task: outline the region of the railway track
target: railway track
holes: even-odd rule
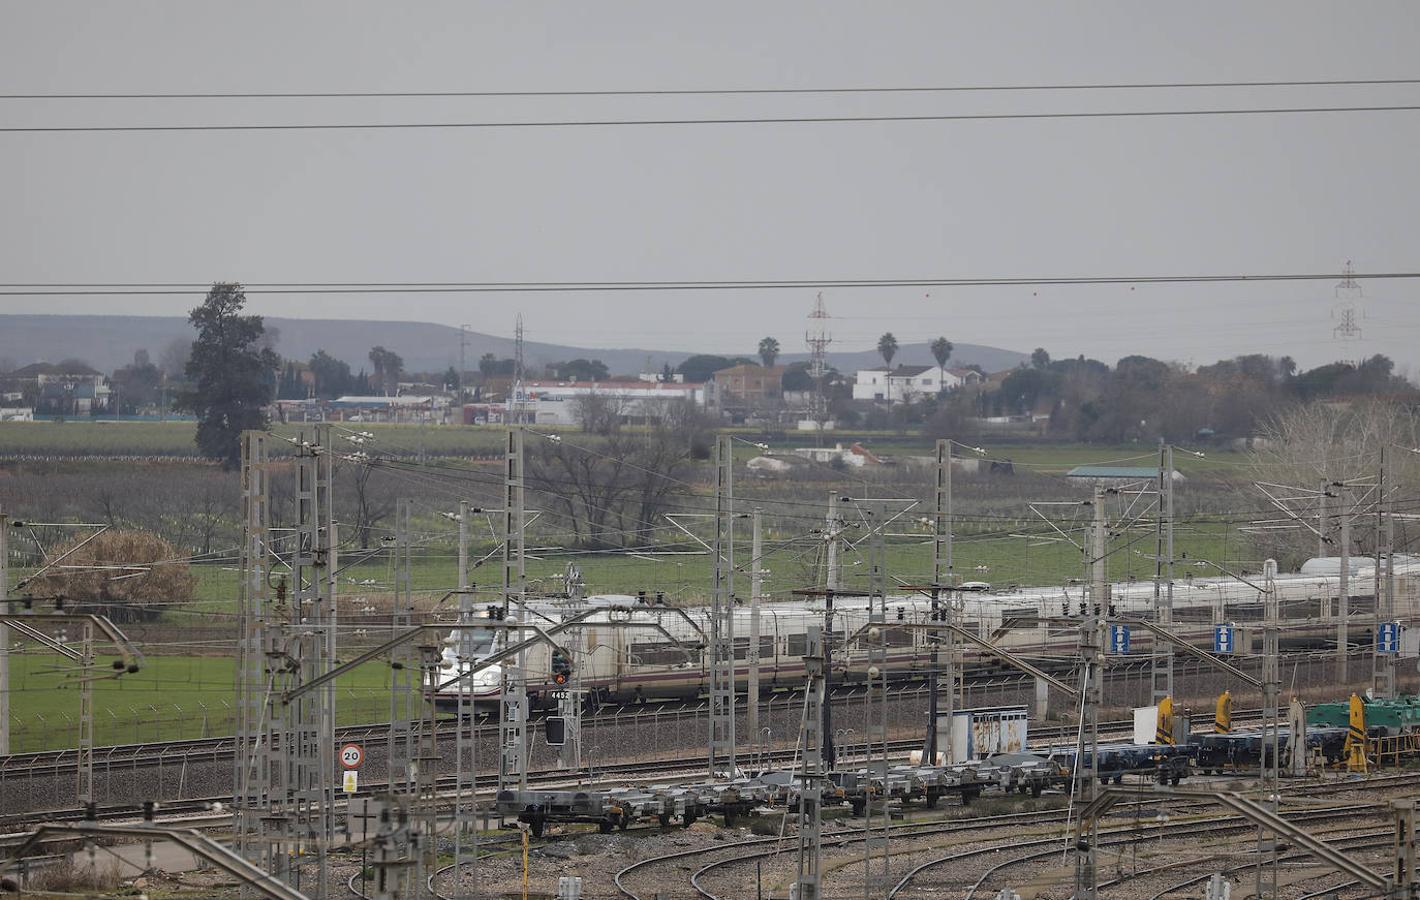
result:
[[[889,886],[888,897],[929,896],[992,896],[987,888],[993,878],[1016,867],[1061,854],[1064,835],[1021,840],[1021,829],[1036,826],[1067,825],[1067,810],[1048,810],[940,821],[907,823],[892,826],[893,840],[908,844],[894,853],[894,860],[920,855],[930,850],[913,844],[925,839],[1011,829],[1011,836],[939,855],[914,865]],[[778,856],[793,860],[793,848],[776,836],[680,851],[640,861],[618,872],[612,881],[625,899],[639,900],[656,890],[667,896],[692,896],[709,900],[728,900],[738,894],[714,887],[711,876],[726,877],[728,871]],[[1233,814],[1217,814],[1178,822],[1120,825],[1102,830],[1100,846],[1119,846],[1145,839],[1170,839],[1235,830],[1252,830],[1257,826]],[[911,889],[923,874],[945,865],[979,860],[1020,849],[1031,852],[994,863],[979,873],[974,883]],[[1291,797],[1395,789],[1420,784],[1420,775],[1411,774],[1306,786],[1289,792]],[[1191,815],[1215,806],[1207,801],[1150,796],[1145,791],[1139,799],[1116,808],[1115,817],[1137,816],[1140,810],[1169,803],[1169,813]],[[1356,803],[1315,810],[1294,810],[1283,814],[1292,821],[1351,821],[1360,813],[1376,810],[1373,804]],[[839,850],[869,839],[861,828],[824,832],[824,850]],[[668,875],[685,889],[666,893]],[[685,864],[698,859],[709,860],[696,868]],[[1393,829],[1383,833],[1393,840]],[[824,870],[830,869],[826,853]],[[649,877],[652,885],[640,886]]]
[[[1394,829],[1383,829],[1343,838],[1332,838],[1328,841],[1336,848],[1351,851],[1362,850],[1389,849],[1393,847],[1395,836]],[[1213,873],[1208,872],[1200,875],[1193,875],[1181,882],[1173,883],[1151,896],[1149,900],[1162,900],[1172,894],[1193,889],[1210,878]],[[1337,890],[1358,885],[1354,880],[1340,885],[1332,885],[1318,892],[1302,894],[1299,900],[1333,894]],[[1146,876],[1130,874],[1098,883],[1101,889],[1139,880]],[[1258,864],[1254,861],[1222,868],[1219,874],[1234,875],[1255,869]],[[1298,863],[1312,858],[1305,854],[1285,854],[1278,857],[1278,865]],[[1181,866],[1165,866],[1168,871]]]
[[[1258,826],[1243,818],[1235,815],[1218,815],[1184,821],[1144,825],[1136,824],[1101,830],[1099,847],[1116,847],[1146,839],[1174,839],[1209,836],[1237,830],[1252,831]],[[975,882],[966,886],[964,897],[969,900],[983,892],[990,895],[992,880],[1018,866],[1043,860],[1060,854],[1063,845],[1062,838],[1058,836],[1029,842],[1012,842],[1010,849],[1031,849],[1028,853],[996,863],[983,871]],[[1420,775],[1411,774],[1309,786],[1288,792],[1292,796],[1311,796],[1362,791],[1387,790],[1420,784]],[[913,895],[906,891],[923,872],[949,864],[1002,852],[1006,849],[995,845],[983,849],[949,854],[929,860],[909,870],[888,893],[888,898]],[[1353,821],[1357,815],[1375,811],[1375,804],[1357,803],[1312,810],[1285,811],[1281,814],[1290,821],[1300,823],[1337,820]],[[945,889],[940,885],[926,887],[926,896],[932,896]],[[1182,888],[1207,878],[1192,877]],[[1203,804],[1191,802],[1187,806],[1196,807]],[[1208,875],[1215,870],[1210,865]],[[1393,829],[1387,832],[1393,838]]]
[[[94,749],[94,769],[119,769],[182,763],[231,761],[235,752],[235,735],[213,737],[144,742],[98,747]],[[658,722],[700,718],[708,715],[708,704],[703,702],[663,701],[629,705],[611,705],[583,714],[583,723],[612,723],[640,718]],[[56,750],[37,751],[0,756],[0,780],[10,777],[37,777],[75,773],[78,765],[78,748],[64,748]],[[336,745],[351,742],[376,744],[388,734],[390,722],[345,725],[336,730]],[[1026,685],[1028,676],[994,675],[967,681],[973,689],[1014,689]],[[838,704],[862,698],[862,685],[842,685],[834,691],[831,699]],[[925,695],[925,686],[916,682],[896,689],[894,700],[906,700]],[[482,715],[476,727],[477,738],[497,739],[497,723]],[[457,730],[453,718],[441,718],[438,724],[439,738],[452,738]],[[783,697],[791,703],[797,692],[787,691],[773,695],[776,701]],[[538,711],[530,718],[533,723],[541,720],[547,713]]]
[[[680,755],[675,757],[602,764],[574,769],[550,768],[531,771],[528,776],[530,785],[545,787],[620,784],[630,781],[662,781],[704,775],[704,762]],[[6,830],[25,827],[42,822],[81,821],[86,813],[82,809],[70,808],[0,815],[0,846],[7,840]],[[212,809],[217,805],[229,806],[233,798],[229,794],[164,801],[160,807],[166,815],[195,815]],[[1036,747],[1075,739],[1075,726],[1048,726],[1035,729],[1030,743]],[[107,804],[96,807],[96,819],[104,821],[140,818],[144,811],[142,804]],[[1126,738],[1132,733],[1132,720],[1103,721],[1100,726],[1101,739]],[[767,766],[794,762],[798,757],[795,749],[780,749],[754,755],[757,761]],[[901,758],[922,746],[918,738],[888,741],[888,757]],[[375,796],[386,788],[387,782],[368,781],[354,796]],[[436,780],[439,790],[451,793],[457,786],[457,775],[445,775]],[[1253,713],[1239,712],[1234,715],[1234,722],[1245,722]],[[491,798],[492,790],[483,787],[476,796]],[[861,752],[861,746],[843,749]],[[229,821],[230,813],[221,817]]]
[[[232,760],[235,750],[235,735],[133,743],[94,748],[95,770],[117,770],[187,763],[212,763]],[[0,782],[11,777],[44,777],[76,773],[78,765],[78,748],[65,748],[0,756]],[[707,702],[657,701],[638,704],[605,706],[596,711],[583,714],[583,722],[612,722],[650,716],[657,721],[700,718],[708,714]],[[963,683],[973,691],[1016,690],[1032,685],[1033,677],[1021,674],[989,672],[967,677]],[[343,726],[336,731],[336,745],[349,742],[376,743],[385,737],[391,725],[382,722]],[[894,691],[896,701],[925,697],[926,685],[920,680],[907,680]],[[863,687],[859,683],[836,686],[831,698],[836,703],[846,703],[862,697]],[[1148,664],[1147,659],[1117,664],[1106,677],[1127,677]],[[476,729],[479,739],[496,739],[498,726],[484,715]],[[455,733],[455,724],[449,717],[439,720],[438,736],[451,738]],[[1035,661],[1048,669],[1066,670],[1070,667],[1042,658]],[[797,692],[788,689],[771,696],[792,701]],[[540,720],[547,712],[534,712],[532,722]],[[1067,729],[1055,729],[1063,738]],[[1051,729],[1037,729],[1042,734]]]

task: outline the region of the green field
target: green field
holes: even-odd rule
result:
[[[159,645],[152,636],[171,626],[183,640],[231,647],[238,587],[234,562],[193,566],[198,581],[194,600],[135,630],[149,636],[148,663],[142,672],[96,683],[97,740],[102,745],[231,733],[234,660],[229,656],[161,655],[199,652],[192,643]],[[1084,576],[1081,542],[1084,507],[1055,507],[1053,513],[1072,519],[1063,537],[1028,512],[1023,498],[1038,489],[1058,498],[1083,498],[1083,490],[1032,479],[995,476],[968,481],[955,531],[954,568],[959,580],[987,581],[999,588],[1060,584]],[[529,533],[527,572],[530,590],[557,592],[569,562],[580,568],[588,592],[602,593],[664,592],[672,604],[707,603],[712,579],[712,560],[701,545],[667,528],[655,552],[581,552],[563,548],[557,517],[545,516]],[[742,482],[740,511],[759,504],[765,509],[765,592],[774,600],[790,600],[794,589],[822,583],[821,507],[813,502],[833,486],[857,491],[864,481],[851,472],[826,482]],[[0,454],[181,456],[192,453],[193,423],[67,423],[0,423]],[[13,656],[12,734],[17,751],[75,745],[79,694],[71,663],[28,653]],[[358,425],[374,434],[380,451],[405,456],[423,450],[435,455],[489,456],[501,451],[505,433],[501,428]],[[1152,447],[1016,444],[987,445],[989,458],[1012,460],[1019,472],[1057,476],[1075,465],[1106,463],[1153,466],[1158,456]],[[447,593],[456,583],[456,549],[452,525],[427,500],[417,509],[412,579],[422,609]],[[340,617],[346,623],[387,612],[395,580],[392,552],[383,548],[364,561],[356,548],[341,552]],[[1175,555],[1256,571],[1247,539],[1228,526],[1201,519],[1178,525]],[[889,585],[930,581],[931,543],[918,510],[890,526],[885,551]],[[387,717],[387,667],[375,662],[339,683],[342,722],[373,721]],[[1108,564],[1111,579],[1151,578],[1154,532],[1143,526],[1113,538]],[[1178,453],[1176,467],[1217,495],[1223,487],[1216,482],[1241,473],[1247,456],[1229,451],[1198,459]],[[932,443],[914,435],[857,432],[829,436],[829,442],[855,442],[898,456],[930,454]],[[479,519],[471,558],[488,560],[471,573],[492,602],[499,594],[499,565],[491,524]],[[843,585],[848,590],[868,588],[867,543],[842,552]],[[56,478],[76,470],[118,479],[132,463],[84,461],[52,466]],[[740,520],[736,541],[736,595],[748,596],[749,526]],[[882,497],[920,490],[906,469],[886,469]],[[811,436],[792,434],[771,443],[776,453],[811,443]],[[735,442],[737,463],[761,452],[749,443]],[[1178,573],[1217,574],[1213,568],[1181,568]],[[859,541],[863,532],[849,529],[847,541]]]
[[[95,455],[196,457],[193,422],[115,422],[91,420],[71,420],[63,422],[0,422],[0,454],[75,456]],[[337,425],[339,431],[366,431],[376,436],[372,446],[387,454],[415,456],[422,450],[430,455],[485,456],[499,453],[503,449],[505,430],[500,426],[435,426],[346,423]],[[1157,465],[1157,448],[1147,445],[1092,445],[1007,442],[981,444],[991,458],[1006,459],[1028,469],[1044,473],[1060,473],[1076,465],[1112,462],[1125,465]],[[933,443],[916,433],[856,430],[826,433],[826,444],[858,442],[891,455],[930,455]],[[1208,450],[1202,460],[1181,452],[1176,454],[1175,466],[1186,475],[1236,469],[1246,462],[1246,453],[1229,450]],[[774,452],[786,452],[797,446],[813,446],[814,435],[791,432],[769,444]],[[748,443],[735,442],[736,460],[742,462],[760,452]],[[271,429],[279,435],[291,435],[304,426],[275,423]],[[759,441],[759,432],[743,429],[727,429],[747,440]]]
[[[81,420],[0,423],[0,454],[10,455],[99,456],[151,456],[198,457],[194,443],[195,423],[191,421],[171,422],[149,422]],[[504,430],[498,427],[472,426],[431,426],[345,423],[337,433],[360,431],[376,435],[375,445],[384,452],[396,455],[418,455],[421,445],[426,453],[434,455],[488,455],[500,452],[504,444]],[[277,435],[294,435],[303,425],[273,423],[272,430]]]
[[[666,592],[669,601],[684,603],[708,602],[712,575],[711,559],[699,546],[688,542],[671,553],[594,553],[529,551],[526,567],[529,590],[559,592],[567,564],[576,563],[590,592],[598,593]],[[1022,518],[996,524],[989,533],[958,528],[954,548],[954,568],[962,580],[981,580],[1000,585],[1036,586],[1058,584],[1083,576],[1083,552],[1039,521]],[[764,589],[769,595],[788,598],[793,590],[821,580],[819,540],[771,532],[765,536]],[[1210,560],[1232,567],[1257,568],[1247,557],[1250,549],[1243,536],[1222,524],[1178,525],[1175,536],[1175,557]],[[1147,578],[1153,574],[1154,531],[1139,527],[1112,542],[1108,568],[1112,579]],[[931,539],[924,533],[919,537],[894,537],[885,543],[886,567],[890,577],[918,583],[931,579]],[[415,553],[410,585],[415,592],[440,596],[456,583],[457,565],[452,546]],[[339,594],[352,603],[360,596],[388,596],[396,580],[391,555],[352,566],[343,572]],[[237,576],[234,567],[198,567],[200,611],[234,612]],[[867,545],[842,553],[843,574],[846,586],[866,585]],[[470,580],[495,596],[500,588],[499,562],[496,557],[473,571]],[[736,549],[736,594],[748,593],[748,534],[738,534]],[[1082,534],[1066,529],[1077,543]]]
[[[231,733],[234,660],[229,656],[158,655],[163,648],[151,647],[142,672],[96,683],[97,739],[101,745]],[[533,552],[526,566],[533,590],[558,590],[566,562],[576,561],[592,593],[666,591],[671,603],[706,603],[711,583],[711,562],[707,554],[632,557],[600,554],[539,555]],[[959,532],[954,547],[955,568],[961,579],[988,581],[997,586],[1058,584],[1084,575],[1083,554],[1066,540],[1038,536],[1039,527],[1021,519],[1031,538]],[[75,745],[79,694],[72,663],[45,655],[20,654],[12,658],[12,727],[14,746],[19,752]],[[236,599],[236,572],[232,567],[198,566],[201,600],[166,614],[164,621],[188,628],[211,621],[211,612],[227,613],[202,633],[230,647]],[[816,583],[817,545],[810,541],[780,544],[772,534],[767,541],[765,589],[773,600],[791,600],[793,589]],[[377,721],[388,715],[388,668],[375,661],[339,682],[341,722]],[[387,604],[395,580],[390,560],[379,560],[350,568],[339,589],[341,619],[353,625],[369,603]],[[1201,558],[1246,567],[1246,544],[1224,526],[1180,526],[1175,540],[1178,557]],[[1111,542],[1110,577],[1117,580],[1152,577],[1153,531],[1139,528]],[[930,580],[930,543],[924,538],[893,538],[885,547],[889,584]],[[423,602],[443,596],[456,581],[454,556],[435,548],[415,557],[411,583]],[[866,546],[842,553],[845,589],[868,589]],[[489,602],[498,595],[497,560],[474,573],[485,575]],[[743,573],[736,580],[736,594],[746,596],[750,587]],[[1190,569],[1181,562],[1178,573],[1217,574],[1212,568]],[[741,543],[737,563],[748,563],[748,547]]]
[[[105,745],[233,734],[234,659],[230,657],[195,656],[147,656],[140,672],[94,682],[96,744]],[[77,746],[80,690],[76,665],[63,657],[25,652],[11,656],[11,708],[12,748],[17,752]],[[339,716],[342,724],[389,720],[388,667],[373,662],[337,682]],[[100,674],[108,674],[110,658],[99,658],[97,665]]]

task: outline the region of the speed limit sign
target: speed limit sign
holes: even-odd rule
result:
[[[346,769],[358,769],[362,763],[364,755],[363,749],[359,744],[351,743],[344,744],[340,751],[340,761],[342,766]]]

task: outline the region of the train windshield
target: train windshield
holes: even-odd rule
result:
[[[493,651],[495,632],[490,629],[475,629],[456,633],[456,640],[454,647],[458,655],[466,658],[477,659],[487,656]]]

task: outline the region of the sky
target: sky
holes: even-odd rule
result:
[[[5,283],[821,280],[1336,273],[1351,259],[1359,273],[1420,271],[1415,242],[1420,111],[1280,115],[379,130],[0,133],[0,269]],[[1420,77],[1420,8],[1409,2],[777,3],[181,2],[0,2],[0,93],[400,91],[544,91],[1056,85]],[[1196,365],[1248,351],[1291,355],[1305,366],[1382,352],[1420,373],[1418,282],[1394,279],[1364,282],[1359,341],[1337,342],[1332,281],[1231,284],[830,288],[824,291],[835,349],[867,349],[888,329],[903,343],[934,338],[1114,361],[1134,352]],[[864,94],[266,100],[0,100],[0,126],[262,123],[476,122],[972,114],[1420,104],[1420,85]],[[529,339],[573,345],[751,353],[764,334],[799,352],[815,290],[473,294],[250,295],[249,309],[264,314],[434,321],[507,336],[521,311]],[[8,312],[182,314],[201,297],[197,294],[0,298]]]

